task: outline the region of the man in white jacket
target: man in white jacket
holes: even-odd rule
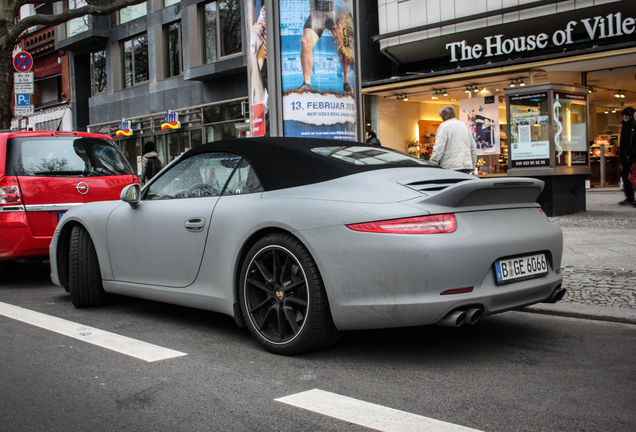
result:
[[[430,161],[437,164],[446,169],[469,173],[474,169],[477,159],[477,153],[475,141],[469,127],[457,119],[454,107],[449,105],[444,107],[439,111],[439,115],[444,122],[438,127],[432,154]]]

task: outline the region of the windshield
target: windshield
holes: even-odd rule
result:
[[[123,155],[111,141],[95,138],[49,136],[45,137],[14,138],[11,142],[11,153],[8,171],[20,176],[58,176],[81,177],[128,175],[132,175],[133,171]]]
[[[435,164],[386,148],[374,148],[359,146],[349,146],[345,147],[339,146],[331,147],[317,147],[312,149],[312,152],[353,165],[389,165],[412,166],[418,166],[422,165],[435,166]]]

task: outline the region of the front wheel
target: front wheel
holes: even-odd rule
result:
[[[258,342],[270,352],[286,355],[292,355],[325,347],[337,340],[338,333],[333,323],[324,286],[315,262],[308,251],[300,241],[288,234],[269,234],[260,240],[251,248],[242,267],[239,293],[241,309],[247,325],[251,333]]]
[[[103,289],[100,269],[98,260],[94,245],[90,236],[84,227],[80,226],[74,226],[71,233],[69,253],[69,290],[73,305],[79,308],[83,307],[100,306],[105,303],[106,294]]]

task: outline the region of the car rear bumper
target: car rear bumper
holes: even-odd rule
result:
[[[485,316],[547,300],[562,283],[560,272],[563,238],[559,226],[551,223],[536,209],[508,210],[456,213],[458,228],[455,233],[423,235],[398,235],[354,232],[344,226],[305,231],[297,233],[310,249],[316,260],[325,284],[334,321],[339,329],[346,330],[424,325],[436,323],[453,310],[470,307],[479,307]],[[549,267],[548,275],[501,285],[497,284],[493,265],[495,261],[504,258],[526,255],[540,252],[545,252]],[[468,292],[453,294],[441,294],[448,290],[459,290],[473,288]],[[354,249],[342,245],[355,245]]]
[[[49,247],[51,240],[51,236],[33,236],[27,222],[25,212],[0,212],[0,261],[24,258],[45,258],[49,256]]]

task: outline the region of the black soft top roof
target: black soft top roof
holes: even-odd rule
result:
[[[367,171],[397,167],[431,167],[423,164],[418,160],[409,157],[392,149],[359,143],[325,139],[284,137],[262,137],[225,140],[208,143],[187,152],[183,157],[186,158],[204,152],[217,151],[233,153],[241,156],[249,162],[255,171],[265,190],[275,190],[317,183]],[[372,150],[377,150],[393,152],[406,157],[399,163],[363,165],[348,163],[339,159],[325,156],[311,149],[334,147],[342,148],[353,147],[366,147]]]

